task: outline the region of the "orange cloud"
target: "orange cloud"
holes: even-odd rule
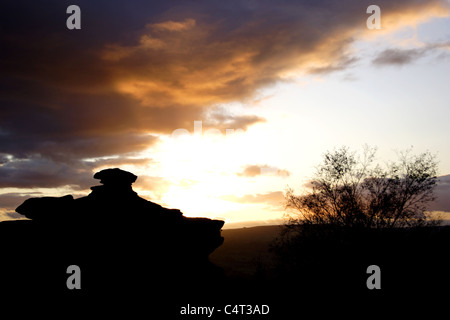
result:
[[[222,195],[221,199],[234,202],[242,203],[246,204],[247,203],[254,204],[258,203],[262,203],[274,206],[280,206],[284,201],[284,196],[283,192],[279,191],[273,191],[275,192],[270,192],[263,194],[248,194],[241,197],[237,197],[233,195],[223,196]]]
[[[365,24],[368,1],[305,1],[263,2],[250,7],[247,1],[225,2],[204,1],[192,2],[112,2],[105,8],[93,1],[80,0],[79,4],[83,11],[92,13],[83,16],[82,29],[74,32],[66,30],[60,13],[66,10],[62,2],[50,1],[45,4],[30,2],[25,9],[19,3],[7,2],[0,13],[1,42],[0,59],[0,105],[0,156],[9,155],[16,159],[29,159],[35,171],[46,172],[50,160],[57,166],[73,165],[85,158],[127,154],[144,150],[156,142],[159,134],[169,134],[178,128],[190,128],[194,120],[205,120],[205,126],[246,128],[265,119],[255,114],[223,114],[214,111],[220,106],[234,101],[247,102],[260,98],[262,89],[304,74],[323,74],[351,68],[358,60],[357,52],[352,51],[352,45],[357,39],[376,33],[367,31]],[[382,8],[382,32],[388,32],[405,25],[414,26],[433,17],[449,16],[448,2],[436,0],[425,1],[413,0],[398,2],[380,0],[377,4]],[[0,168],[8,173],[15,166],[10,163]],[[281,176],[289,174],[282,170],[276,173]]]
[[[173,21],[169,20],[169,21],[158,23],[152,24],[148,24],[147,23],[146,28],[152,29],[160,31],[181,31],[188,30],[194,27],[196,23],[197,22],[193,19],[185,19],[185,20],[181,22]]]
[[[290,176],[290,172],[287,170],[274,167],[266,165],[247,165],[242,172],[237,173],[238,176],[246,177],[265,176],[275,176],[286,177]]]

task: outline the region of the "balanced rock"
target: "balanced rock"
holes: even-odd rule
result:
[[[100,179],[100,183],[107,185],[130,185],[136,181],[137,176],[129,172],[122,170],[118,168],[112,168],[108,169],[105,169],[95,173],[94,178],[96,179]]]
[[[58,278],[65,275],[65,268],[72,264],[79,265],[84,273],[84,286],[89,288],[86,294],[116,294],[136,291],[142,287],[151,287],[160,290],[183,286],[194,283],[214,284],[222,276],[221,269],[210,263],[208,259],[209,254],[222,244],[221,228],[225,222],[218,220],[185,217],[180,210],[167,208],[142,198],[131,187],[138,177],[132,173],[116,168],[99,171],[93,177],[99,179],[102,185],[93,187],[91,193],[87,196],[75,199],[71,196],[34,198],[28,199],[15,210],[32,220],[24,220],[0,222],[0,240],[7,244],[13,242],[15,246],[6,248],[0,269],[0,274],[5,274],[12,270],[19,270],[22,275],[10,283],[10,287],[26,290],[44,286],[56,292],[66,289],[65,282]],[[27,277],[26,269],[31,268],[43,277]],[[8,283],[0,281],[0,288],[8,287]]]

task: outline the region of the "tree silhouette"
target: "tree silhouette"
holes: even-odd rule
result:
[[[316,174],[311,182],[311,190],[301,195],[295,195],[293,189],[288,189],[285,196],[288,210],[289,209],[287,226],[292,227],[310,225],[323,225],[356,228],[392,228],[410,226],[421,226],[439,223],[439,221],[430,219],[430,215],[426,210],[428,203],[434,199],[433,190],[437,182],[437,163],[434,155],[427,152],[417,155],[412,154],[411,149],[400,153],[398,161],[389,163],[384,166],[375,163],[376,148],[365,147],[361,156],[345,147],[341,148],[324,154],[323,161],[317,168]]]
[[[274,273],[279,283],[289,283],[289,286],[301,288],[310,295],[328,296],[333,298],[353,294],[362,299],[373,298],[373,292],[366,287],[367,268],[373,264],[381,267],[383,275],[383,289],[378,294],[389,299],[399,294],[428,292],[440,286],[442,273],[436,272],[436,266],[448,266],[443,255],[450,234],[448,228],[435,226],[441,221],[431,219],[426,209],[428,203],[434,199],[433,190],[437,182],[437,166],[436,157],[428,152],[415,155],[411,149],[399,153],[398,160],[384,165],[376,164],[376,149],[367,147],[359,154],[346,147],[326,152],[310,184],[310,189],[297,196],[292,189],[286,191],[287,220],[282,233],[271,245],[277,257]]]

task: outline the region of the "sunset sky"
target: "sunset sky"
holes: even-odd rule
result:
[[[438,155],[440,176],[450,175],[450,1],[255,1],[143,1],[2,1],[0,15],[0,220],[20,217],[13,210],[28,197],[73,195],[79,197],[87,195],[90,187],[99,183],[92,175],[103,168],[116,167],[135,173],[139,178],[133,186],[140,196],[168,207],[178,208],[187,216],[201,216],[224,219],[229,226],[276,223],[283,215],[283,193],[288,186],[300,192],[310,179],[324,152],[343,146],[358,150],[365,144],[378,147],[379,163],[395,160],[397,152],[413,146],[415,153],[429,151]],[[68,30],[66,8],[73,3],[81,8],[81,30]],[[366,9],[371,3],[381,7],[381,29],[368,30]],[[450,193],[450,178],[442,188]],[[450,212],[450,207],[436,209]]]

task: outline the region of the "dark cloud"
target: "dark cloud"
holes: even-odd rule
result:
[[[2,220],[7,220],[12,219],[10,220],[22,219],[26,217],[16,212],[12,211],[9,211],[2,214],[0,214],[0,219]],[[1,217],[3,215],[4,217]],[[6,217],[6,219],[4,218],[5,217]]]
[[[0,167],[0,188],[12,187],[17,188],[55,188],[69,185],[76,190],[85,190],[99,182],[93,178],[94,173],[102,169],[109,167],[120,167],[126,165],[134,165],[138,166],[151,164],[153,159],[143,158],[136,158],[132,156],[135,154],[126,155],[116,156],[112,158],[97,158],[81,161],[74,161],[67,163],[46,158],[40,157],[32,157],[28,159],[11,159]],[[144,180],[143,176],[140,180]]]
[[[37,197],[41,196],[41,192],[35,192],[33,193],[27,193],[27,195],[25,195],[18,193],[9,193],[1,194],[0,197],[0,208],[12,209],[13,210],[27,199],[33,196],[33,197]]]
[[[436,200],[432,202],[429,206],[429,210],[440,211],[450,212],[450,175],[445,175],[447,176],[442,176],[438,178],[438,183],[435,189],[434,193],[436,197]]]
[[[427,51],[423,49],[387,49],[378,54],[378,56],[373,60],[373,64],[378,65],[401,65],[408,64],[424,55],[424,53]]]
[[[290,176],[290,172],[288,170],[284,169],[279,169],[279,168],[267,165],[246,165],[242,171],[237,173],[238,176],[246,177],[265,176],[273,176],[286,177]]]
[[[36,139],[22,141],[29,147],[25,150],[21,150],[19,146],[13,144],[7,149],[2,149],[15,156],[18,159],[40,159],[42,155],[54,161],[63,162],[67,164],[72,164],[82,158],[93,158],[135,152],[144,150],[157,140],[156,137],[145,134],[141,135],[137,134],[123,134],[121,135],[105,135],[94,137],[68,137],[66,140],[62,137],[56,137],[53,139],[40,140]],[[3,147],[7,146],[9,141],[5,139]],[[22,142],[18,138],[15,143]],[[0,144],[2,140],[0,137]]]
[[[0,145],[2,186],[52,186],[70,183],[85,185],[84,178],[89,172],[81,163],[82,159],[114,155],[126,158],[126,154],[142,151],[157,141],[158,134],[169,134],[178,128],[190,128],[194,120],[204,120],[206,127],[243,129],[265,120],[257,115],[213,112],[220,105],[236,101],[252,101],[262,89],[287,79],[286,75],[293,71],[322,74],[346,69],[358,60],[347,50],[361,30],[365,30],[366,10],[371,1],[194,1],[154,1],[134,0],[125,2],[80,0],[75,3],[81,8],[81,30],[67,30],[66,25],[66,9],[72,2],[63,0],[21,1],[4,2],[0,14]],[[401,18],[403,11],[420,13],[432,8],[446,6],[440,1],[406,1],[401,7],[386,0],[377,2],[383,9],[383,14]],[[408,55],[397,53],[397,61],[406,60]],[[6,155],[18,162],[12,163]]]
[[[0,221],[6,220],[26,218],[14,210],[27,199],[31,197],[37,197],[42,196],[40,192],[30,192],[25,195],[18,193],[10,193],[0,194]]]
[[[379,66],[390,65],[396,65],[400,66],[411,63],[423,57],[433,51],[436,51],[440,49],[446,49],[450,48],[450,44],[447,42],[438,43],[428,44],[421,48],[407,49],[401,49],[397,48],[391,49],[387,49],[381,52],[373,59],[372,63]]]
[[[34,158],[30,159],[11,161],[5,164],[0,167],[0,188],[14,187],[17,188],[34,188],[38,187],[45,188],[51,188],[69,185],[74,186],[76,189],[89,187],[95,180],[92,179],[92,171],[81,167],[80,165],[74,166],[44,158]]]

